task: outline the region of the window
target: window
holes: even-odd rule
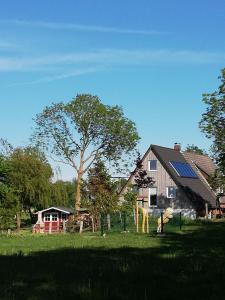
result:
[[[157,171],[157,160],[149,160],[149,171]]]
[[[224,191],[223,186],[222,188],[221,186],[217,188],[217,194],[224,194]]]
[[[50,221],[50,219],[51,215],[48,213],[46,213],[44,217],[45,222],[46,221]]]
[[[67,218],[67,214],[63,213],[61,215],[61,219],[64,220],[68,219]]]
[[[167,198],[176,198],[176,187],[172,186],[170,186],[166,188]]]
[[[150,208],[152,206],[157,206],[157,188],[153,187],[151,188],[149,188],[149,204]]]
[[[52,213],[52,221],[57,221],[58,217],[58,214],[56,213]]]

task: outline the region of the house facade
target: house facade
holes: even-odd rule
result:
[[[198,165],[196,162],[196,154],[190,155],[186,152],[181,152],[180,146],[179,144],[175,144],[173,149],[155,145],[151,145],[142,158],[143,169],[147,171],[148,176],[152,177],[154,184],[148,188],[142,188],[138,190],[138,197],[143,202],[145,207],[148,207],[150,213],[157,216],[164,209],[168,207],[172,207],[176,213],[182,211],[184,216],[188,216],[192,218],[199,216],[204,216],[208,211],[216,207],[216,195],[207,182],[207,176],[210,176],[209,171],[214,172],[213,164],[210,158],[204,155],[198,155]],[[135,186],[135,180],[133,172],[127,183],[123,188],[120,194],[122,200],[129,186]]]

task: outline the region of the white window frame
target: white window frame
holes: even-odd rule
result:
[[[46,222],[57,222],[59,217],[58,214],[58,212],[49,213],[47,212],[45,213],[44,214],[44,221]],[[54,215],[52,214],[57,215],[57,220],[55,220],[53,221],[52,218],[53,220],[52,215]],[[49,220],[46,220],[46,216],[48,215],[49,216]]]
[[[149,207],[157,207],[158,205],[158,198],[157,191],[157,187],[150,187],[149,190]],[[151,195],[156,195],[156,205],[152,205],[151,202]],[[151,194],[151,190],[154,189],[156,190],[156,193],[155,194]]]
[[[51,221],[51,213],[45,213],[44,216],[44,221],[49,222]],[[47,215],[49,218],[49,220],[46,219]]]
[[[176,197],[176,192],[177,190],[175,186],[167,186],[166,189],[166,195],[168,199],[175,199]],[[169,188],[173,188],[175,191],[175,197],[173,197],[169,196]]]
[[[58,212],[54,212],[52,213],[51,214],[51,221],[53,222],[57,222],[58,220]],[[53,220],[53,215],[56,215],[56,220]]]
[[[152,159],[148,161],[148,170],[152,172],[156,172],[157,170],[158,161],[156,159]],[[151,169],[151,161],[156,161],[156,169]]]

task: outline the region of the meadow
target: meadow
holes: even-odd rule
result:
[[[188,224],[182,227],[182,231],[178,230],[169,231],[163,236],[156,235],[152,230],[150,234],[125,233],[117,232],[110,233],[103,237],[98,233],[43,235],[33,235],[26,231],[18,235],[0,235],[0,299],[127,299],[199,299],[224,299],[223,285],[225,278],[225,225],[223,221],[215,222]]]

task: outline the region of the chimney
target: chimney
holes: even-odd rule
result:
[[[181,149],[181,144],[179,143],[174,143],[174,150],[179,151],[180,153]]]

